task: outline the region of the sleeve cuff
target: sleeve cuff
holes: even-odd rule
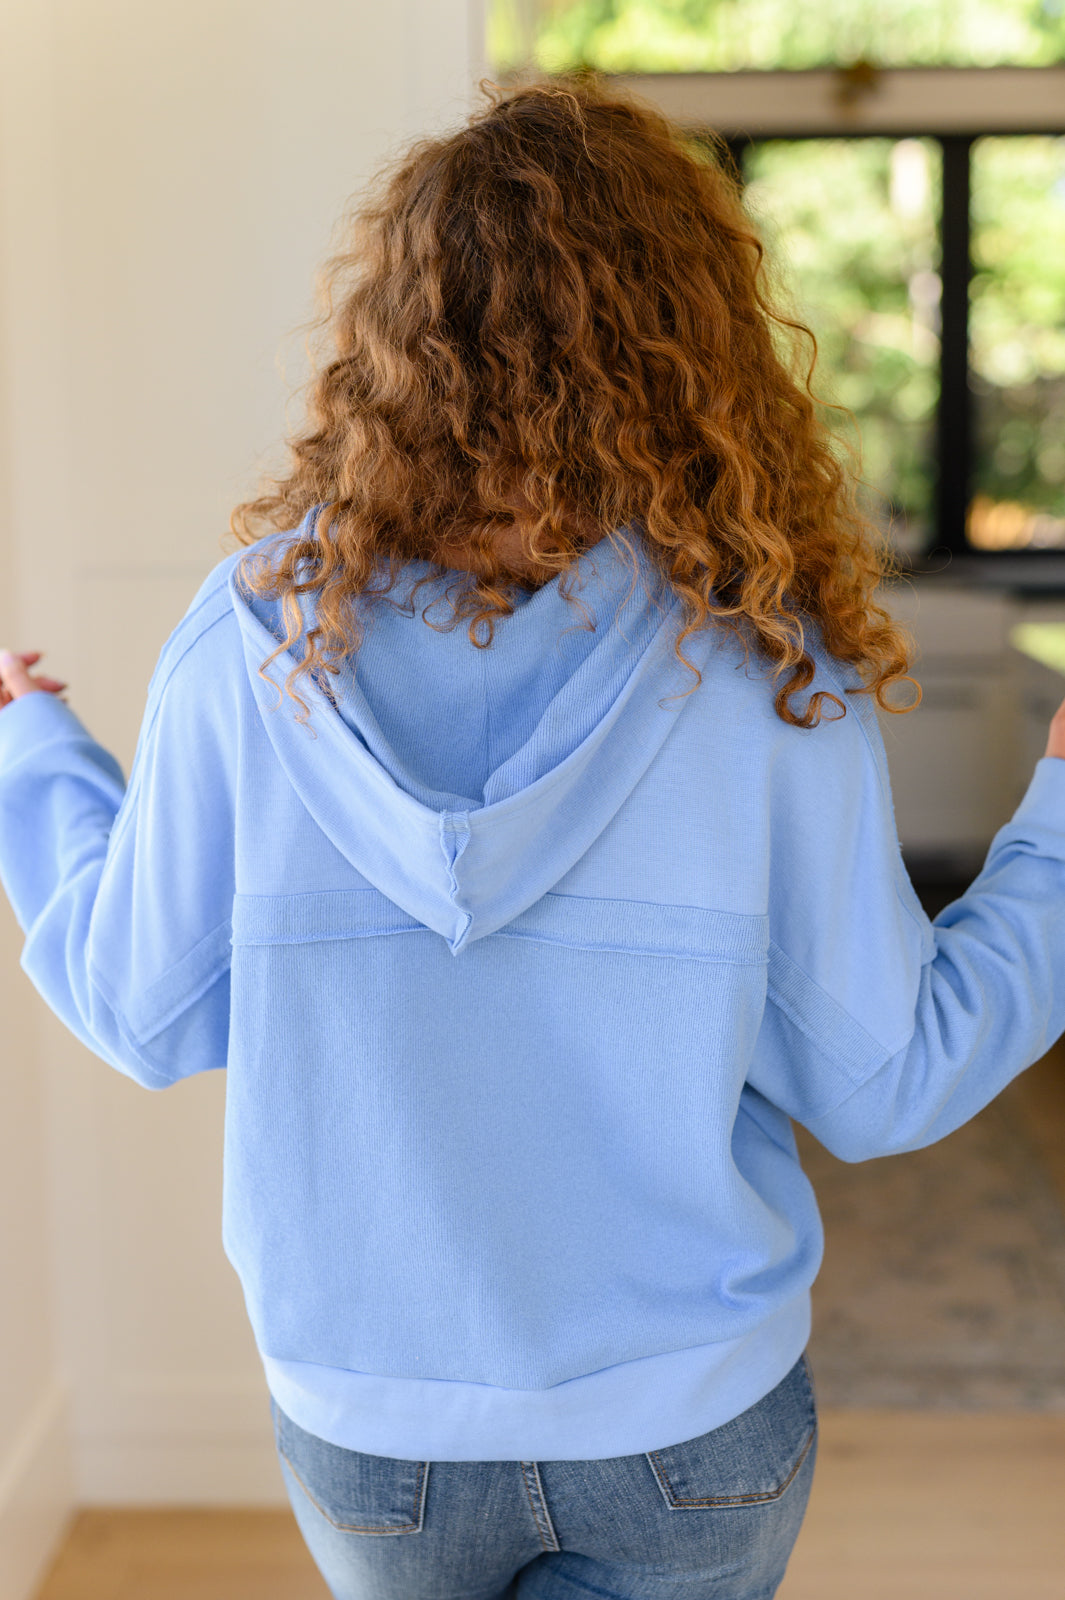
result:
[[[1038,853],[1065,860],[1065,757],[1043,757],[1038,760],[1028,787],[1011,820],[1002,831],[1008,831],[1015,838],[1018,832],[1031,839]]]
[[[28,751],[62,737],[85,737],[88,731],[75,713],[56,695],[48,691],[35,691],[13,701],[0,711],[0,777]]]

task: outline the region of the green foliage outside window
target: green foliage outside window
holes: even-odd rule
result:
[[[815,395],[846,408],[860,426],[861,464],[868,512],[889,526],[901,547],[916,552],[928,541],[932,519],[934,417],[938,395],[939,328],[938,225],[940,178],[938,147],[930,140],[855,139],[851,140],[769,141],[752,146],[745,161],[747,207],[768,251],[770,282],[776,296],[810,327],[818,342],[818,359],[812,385]],[[848,450],[856,444],[853,419],[828,411],[825,418]]]
[[[940,156],[934,139],[855,138],[758,141],[745,157],[746,204],[765,245],[775,296],[814,332],[819,348],[813,391],[854,414],[825,413],[842,446],[860,445],[866,507],[915,555],[933,535],[934,439],[938,393]],[[812,8],[787,0],[492,0],[488,48],[498,68],[530,63],[549,73],[585,64],[610,73],[798,69],[869,59],[881,65],[1034,66],[1065,59],[1065,0],[821,0]],[[969,538],[985,548],[1065,544],[1065,137],[977,138],[971,156],[973,279],[970,298],[970,376],[975,434]]]
[[[970,298],[971,383],[975,396],[977,493],[994,504],[1010,504],[1044,515],[1026,537],[1021,519],[1011,543],[1065,544],[1065,320],[1065,138],[1027,137],[978,139],[972,154],[973,277]],[[998,519],[1008,535],[1009,518]]]
[[[720,71],[811,68],[868,58],[882,65],[1048,65],[1065,58],[1065,7],[1060,0],[818,0],[816,5],[797,4],[795,0],[489,0],[488,49],[495,68],[505,70],[531,61],[543,71],[558,72],[584,64],[606,72]]]

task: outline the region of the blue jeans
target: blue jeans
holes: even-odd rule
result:
[[[334,1600],[570,1600],[681,1600],[770,1600],[781,1582],[805,1513],[816,1459],[818,1413],[805,1355],[775,1389],[737,1418],[699,1437],[643,1454],[593,1460],[421,1462],[372,1455],[341,1448],[302,1430],[270,1399],[280,1464],[297,1523]]]

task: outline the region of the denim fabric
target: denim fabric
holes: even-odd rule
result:
[[[301,1533],[335,1600],[550,1600],[582,1594],[619,1600],[697,1600],[766,1600],[777,1592],[805,1513],[816,1459],[818,1413],[805,1355],[774,1390],[736,1418],[705,1434],[663,1449],[606,1459],[521,1462],[412,1461],[366,1454],[333,1445],[301,1429],[270,1399],[281,1470]]]

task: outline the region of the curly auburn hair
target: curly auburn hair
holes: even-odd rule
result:
[[[804,645],[803,614],[819,625],[826,650],[872,680],[844,693],[874,694],[884,710],[912,711],[921,687],[908,675],[914,640],[871,595],[900,569],[886,538],[857,511],[853,482],[835,454],[809,385],[816,354],[814,335],[772,305],[764,282],[763,251],[726,163],[697,147],[652,107],[584,78],[487,89],[489,103],[448,135],[420,140],[386,171],[349,221],[349,247],[328,261],[321,296],[333,351],[310,379],[307,428],[289,442],[289,474],[240,504],[228,526],[242,546],[262,539],[262,527],[289,531],[320,509],[273,560],[267,544],[238,563],[237,581],[249,593],[281,600],[287,636],[258,670],[302,639],[305,650],[284,688],[306,713],[294,679],[304,672],[333,700],[325,677],[362,641],[353,607],[356,597],[387,597],[410,560],[429,562],[420,586],[447,571],[447,551],[461,551],[467,586],[452,600],[451,628],[470,616],[469,638],[480,649],[492,644],[494,618],[513,612],[515,589],[533,589],[573,569],[576,560],[601,535],[626,548],[625,530],[636,530],[654,567],[683,600],[684,626],[675,653],[701,682],[681,643],[711,619],[735,632],[774,666],[775,708],[792,725],[817,726],[825,690],[799,716],[788,703],[816,674]],[[887,685],[914,682],[912,705],[889,705]],[[314,591],[316,625],[308,629],[295,596]],[[804,338],[814,349],[803,376],[799,351]]]

